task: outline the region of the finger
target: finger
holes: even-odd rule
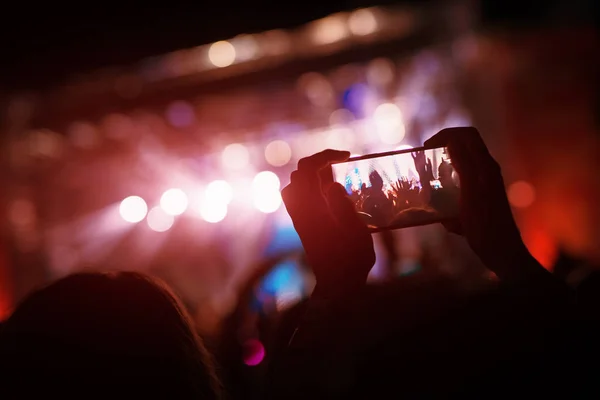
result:
[[[330,177],[326,176],[327,172],[323,171],[334,162],[345,161],[350,156],[350,152],[331,150],[329,149],[302,159],[298,163],[298,180],[302,180],[303,190],[310,196],[321,196],[325,193],[323,185],[327,185],[333,182],[332,172],[328,172]]]
[[[349,231],[347,233],[359,234],[362,233],[368,234],[368,229],[358,214],[351,200],[347,196],[345,189],[342,185],[335,183],[330,186],[330,187],[327,193],[327,197],[331,214],[332,214],[340,226]]]
[[[453,127],[443,129],[429,139],[424,142],[424,146],[433,148],[438,147],[444,147],[448,146],[452,142],[463,136],[471,133],[468,131],[477,131],[474,127]]]
[[[320,170],[329,165],[336,162],[341,162],[347,160],[350,156],[350,152],[346,151],[341,151],[329,149],[323,151],[302,159],[298,163],[298,170],[302,172],[309,172],[316,173]]]
[[[334,183],[334,176],[333,171],[331,167],[324,167],[318,172],[319,178],[319,180],[323,189],[324,193],[326,193],[326,191],[331,184]]]

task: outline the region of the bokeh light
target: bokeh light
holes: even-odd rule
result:
[[[106,116],[102,121],[102,125],[104,132],[106,136],[112,139],[118,140],[122,140],[131,136],[134,131],[134,124],[131,118],[126,115],[117,113],[113,113]]]
[[[314,26],[313,39],[316,44],[323,45],[331,44],[344,39],[347,35],[347,29],[343,20],[338,16],[334,15],[334,16],[327,17],[315,22]]]
[[[121,216],[124,221],[132,223],[136,223],[139,222],[145,218],[147,213],[148,209],[146,202],[141,197],[137,196],[129,196],[122,201],[120,205],[119,210]]]
[[[335,126],[339,125],[344,126],[354,120],[354,115],[348,110],[343,108],[334,111],[330,114],[329,121],[330,126]]]
[[[248,61],[253,59],[257,56],[259,49],[258,45],[255,38],[251,35],[240,35],[233,39],[232,43],[235,49],[235,58],[240,61]]]
[[[507,191],[507,195],[510,203],[513,207],[520,208],[526,208],[530,206],[535,200],[535,188],[529,183],[525,181],[517,181],[510,185]]]
[[[350,16],[348,20],[348,24],[351,32],[355,35],[359,36],[363,36],[368,35],[373,33],[377,30],[378,24],[376,19],[372,11],[368,9],[360,9],[353,12]]]
[[[395,74],[395,68],[394,64],[391,60],[384,58],[377,58],[369,63],[366,72],[366,77],[369,84],[374,86],[381,87],[391,84],[394,78]]]
[[[228,205],[232,201],[233,195],[233,189],[229,183],[223,180],[215,180],[210,183],[206,188],[205,195],[205,199],[207,203],[212,204],[219,204]]]
[[[395,104],[389,103],[384,103],[377,107],[373,115],[373,119],[382,142],[386,144],[396,144],[402,141],[405,135],[405,128],[401,111]]]
[[[70,125],[67,131],[67,134],[74,146],[84,149],[90,149],[94,147],[98,144],[99,140],[99,136],[97,128],[93,124],[86,122],[80,121],[76,121]]]
[[[164,211],[168,214],[173,215],[179,215],[186,211],[188,204],[188,199],[186,194],[180,189],[176,188],[172,188],[164,192],[160,200],[160,205]]]
[[[334,92],[331,84],[326,77],[321,74],[314,72],[310,72],[301,76],[298,80],[298,87],[299,91],[306,95],[309,100],[316,106],[322,107],[330,105],[334,99]]]
[[[244,343],[243,348],[243,353],[244,363],[249,366],[255,366],[260,364],[263,360],[265,356],[265,349],[263,345],[259,340],[255,339],[249,339]]]
[[[264,213],[272,213],[278,210],[282,203],[280,191],[280,181],[276,174],[270,171],[262,171],[255,176],[252,187],[253,192],[254,206],[260,211]]]
[[[282,140],[274,140],[268,144],[265,148],[265,158],[268,163],[272,165],[277,167],[285,165],[290,161],[292,154],[291,148],[288,143]]]
[[[149,212],[147,218],[147,223],[150,228],[151,229],[156,232],[164,232],[168,230],[173,226],[174,222],[174,216],[167,213],[160,207],[153,207]]]
[[[242,169],[248,166],[249,160],[249,153],[247,148],[242,144],[234,143],[229,145],[223,150],[222,157],[222,163],[224,167],[233,170]]]
[[[208,53],[209,60],[214,66],[219,67],[225,67],[229,66],[233,64],[236,58],[236,51],[234,47],[230,42],[226,41],[218,41],[210,46]]]
[[[280,191],[280,181],[277,175],[271,171],[263,171],[258,173],[255,177],[253,181],[253,187],[255,190],[266,191]]]
[[[282,30],[272,30],[266,32],[262,34],[261,47],[264,53],[271,55],[280,55],[290,50],[291,44],[291,40],[287,32]]]
[[[193,107],[188,103],[184,101],[175,101],[168,106],[166,112],[166,117],[171,125],[177,128],[184,128],[189,126],[193,124],[195,120],[195,115]]]
[[[210,223],[217,223],[221,221],[226,217],[228,212],[228,208],[227,204],[219,202],[210,201],[206,201],[201,205],[200,212],[201,217],[206,221]]]

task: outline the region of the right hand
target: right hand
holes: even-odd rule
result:
[[[490,154],[478,131],[474,127],[445,128],[424,143],[426,147],[447,147],[454,167],[460,178],[461,189],[459,230],[466,238],[470,246],[488,268],[492,270],[500,279],[519,280],[543,267],[536,263],[531,263],[532,258],[523,242],[511,211],[499,165]],[[534,266],[528,270],[519,267],[519,265]]]

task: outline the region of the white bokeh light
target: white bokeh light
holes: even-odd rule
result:
[[[168,214],[173,215],[179,215],[186,211],[188,204],[188,199],[186,194],[180,189],[176,188],[172,188],[164,192],[160,200],[160,205],[163,210]]]
[[[364,36],[373,33],[377,30],[378,26],[377,20],[372,11],[368,9],[360,9],[353,12],[350,16],[348,20],[348,24],[351,32],[356,35],[360,36]]]
[[[253,181],[253,190],[274,191],[279,191],[280,187],[280,181],[277,175],[271,171],[263,171],[258,173],[255,177]]]
[[[388,103],[378,105],[374,112],[373,119],[378,133],[382,142],[386,144],[397,144],[403,140],[405,135],[405,129],[402,112],[396,104]]]
[[[262,171],[255,176],[252,187],[253,194],[254,206],[260,211],[264,213],[271,213],[278,210],[282,203],[280,192],[279,192],[281,184],[279,179],[276,174],[270,171]]]
[[[153,207],[148,214],[147,221],[148,225],[153,231],[160,232],[164,232],[168,230],[173,226],[174,222],[174,216],[167,213],[160,207]]]
[[[269,164],[279,167],[287,164],[290,160],[292,155],[292,151],[288,143],[282,140],[274,140],[267,145],[265,149],[265,158]]]
[[[236,56],[236,51],[234,46],[230,42],[226,41],[218,41],[210,46],[208,53],[209,60],[214,66],[219,67],[225,67],[229,66],[235,62]]]
[[[338,15],[333,15],[317,21],[313,23],[313,40],[320,45],[325,45],[337,42],[347,37],[347,29],[343,19]]]
[[[219,204],[228,205],[232,201],[233,197],[233,190],[230,184],[223,180],[215,180],[210,183],[206,188],[205,195],[205,199],[208,204]]]
[[[247,148],[242,144],[234,143],[229,145],[223,150],[222,157],[222,162],[223,166],[229,169],[235,170],[244,168],[248,165],[249,161],[249,153]]]
[[[228,209],[227,204],[217,202],[207,201],[201,205],[200,212],[201,217],[206,221],[210,223],[217,223],[223,220],[227,215]]]
[[[120,205],[119,210],[121,216],[126,222],[135,223],[139,222],[145,218],[148,210],[147,204],[141,197],[137,196],[129,196],[122,201]]]

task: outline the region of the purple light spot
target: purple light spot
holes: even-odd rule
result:
[[[263,345],[259,340],[255,339],[249,339],[243,344],[244,363],[249,366],[255,366],[261,363],[265,356],[265,349]]]
[[[166,114],[167,119],[171,125],[178,128],[182,128],[187,127],[193,124],[195,118],[194,111],[193,107],[189,103],[182,101],[177,101],[170,104],[167,109]]]

